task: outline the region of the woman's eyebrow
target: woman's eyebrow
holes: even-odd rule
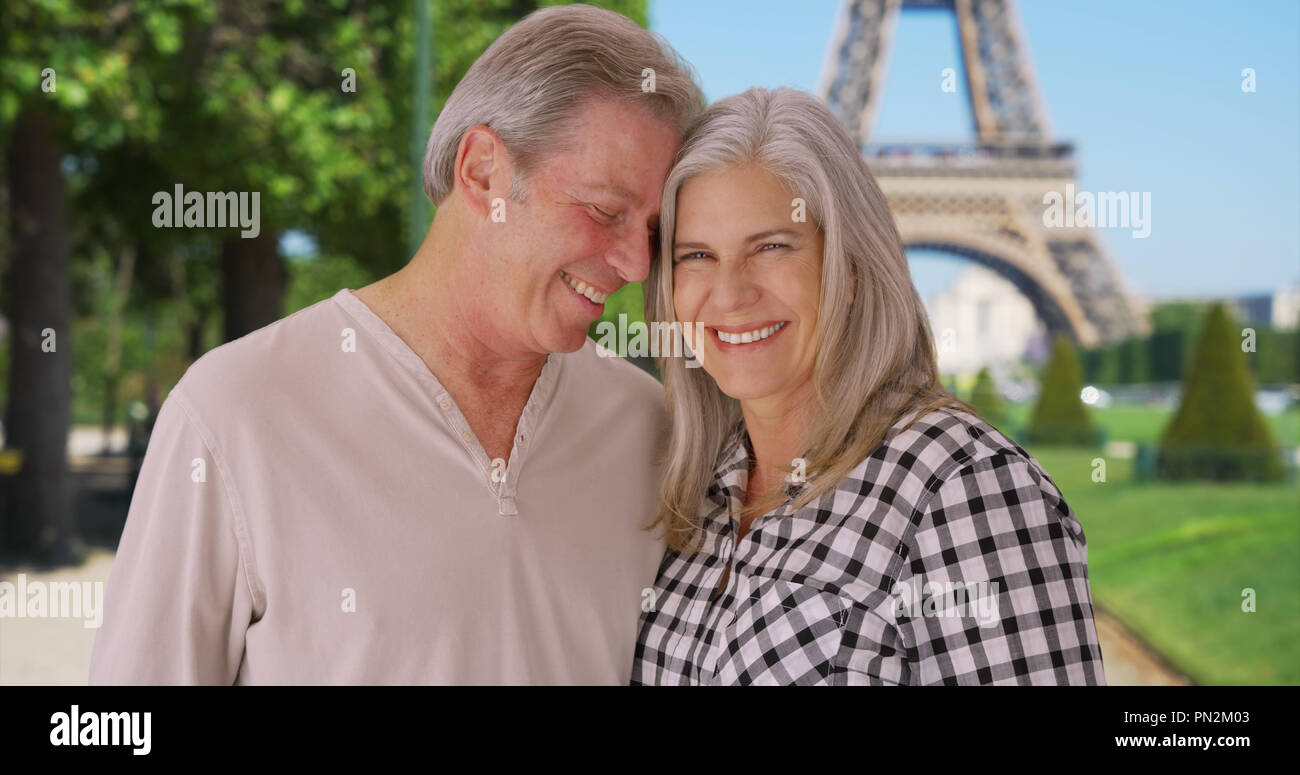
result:
[[[793,236],[797,233],[789,229],[782,228],[780,229],[774,229],[756,233],[745,238],[744,242],[749,243],[777,236]]]
[[[742,242],[746,244],[777,236],[793,236],[797,233],[789,229],[781,228],[761,231],[744,238]],[[674,249],[689,248],[708,248],[707,243],[693,242],[674,242]]]

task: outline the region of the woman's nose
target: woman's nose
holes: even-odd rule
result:
[[[720,312],[729,312],[742,310],[756,302],[760,294],[759,290],[743,267],[723,267],[716,273],[711,294],[714,308]]]

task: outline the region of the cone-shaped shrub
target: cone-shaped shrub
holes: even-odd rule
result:
[[[978,373],[969,397],[968,403],[977,410],[981,417],[987,422],[1005,433],[1006,417],[1002,400],[988,368],[984,366]]]
[[[1255,389],[1242,348],[1241,331],[1223,305],[1217,303],[1209,310],[1184,380],[1180,407],[1162,434],[1157,470],[1157,476],[1167,479],[1193,479],[1270,481],[1282,478],[1283,470],[1276,443],[1267,423],[1255,404]]]
[[[1055,338],[1051,355],[1041,380],[1041,390],[1026,436],[1027,444],[1093,445],[1099,442],[1099,433],[1080,397],[1083,386],[1082,368],[1077,350],[1067,336],[1058,334]]]

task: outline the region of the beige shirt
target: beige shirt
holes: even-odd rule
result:
[[[104,621],[95,638],[90,671],[91,684],[179,683],[220,684],[423,684],[430,683],[627,684],[639,620],[665,546],[646,529],[658,503],[656,459],[667,433],[661,386],[652,377],[618,358],[601,357],[591,339],[577,353],[549,355],[520,419],[508,467],[495,469],[453,401],[417,354],[346,288],[332,297],[203,356],[172,390],[158,415],[107,588]]]

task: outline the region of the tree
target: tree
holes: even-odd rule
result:
[[[8,551],[60,561],[72,558],[74,530],[65,453],[68,438],[72,359],[68,195],[64,171],[71,151],[112,146],[126,137],[147,135],[157,126],[159,114],[153,90],[159,74],[156,67],[184,18],[193,13],[194,3],[143,2],[82,10],[73,4],[17,2],[0,5],[0,143],[4,144],[11,206],[9,221],[12,257],[3,286],[13,329],[6,415],[7,447],[20,451],[21,464],[9,487],[3,530],[4,545]]]
[[[968,403],[975,408],[984,420],[995,427],[1002,429],[1006,423],[1005,410],[995,382],[988,368],[983,366],[978,373],[970,394]]]
[[[0,199],[9,203],[8,233],[0,237],[0,301],[10,324],[6,402],[7,446],[21,450],[25,461],[12,481],[0,531],[5,549],[19,554],[67,556],[73,529],[66,462],[74,352],[70,326],[87,317],[102,319],[103,371],[96,380],[106,424],[119,414],[118,385],[139,360],[126,351],[130,315],[146,315],[151,344],[159,305],[173,305],[189,359],[206,349],[208,321],[224,308],[224,337],[234,338],[283,316],[288,281],[277,240],[286,228],[313,234],[322,252],[378,275],[398,269],[409,257],[405,239],[418,212],[407,205],[421,171],[409,156],[417,41],[415,3],[287,0],[139,0],[133,3],[76,3],[9,0],[0,4],[0,145],[4,179]],[[438,107],[476,57],[509,25],[541,4],[532,0],[432,0],[436,47],[431,77]],[[154,228],[152,193],[173,191],[177,183],[187,192],[257,192],[260,196],[260,235],[244,240],[235,228],[225,230]],[[616,0],[603,3],[645,24],[645,0]],[[98,291],[75,293],[80,276],[98,277]]]
[[[1034,410],[1027,435],[1028,444],[1094,445],[1098,442],[1099,434],[1086,407],[1080,398],[1083,385],[1082,369],[1077,349],[1069,338],[1059,333],[1054,340],[1052,352],[1041,381],[1041,392]]]
[[[1241,332],[1224,305],[1216,304],[1208,311],[1183,387],[1183,394],[1178,410],[1162,434],[1156,475],[1166,479],[1275,480],[1282,476],[1283,471],[1276,442],[1267,423],[1255,405],[1255,388],[1243,354]]]

